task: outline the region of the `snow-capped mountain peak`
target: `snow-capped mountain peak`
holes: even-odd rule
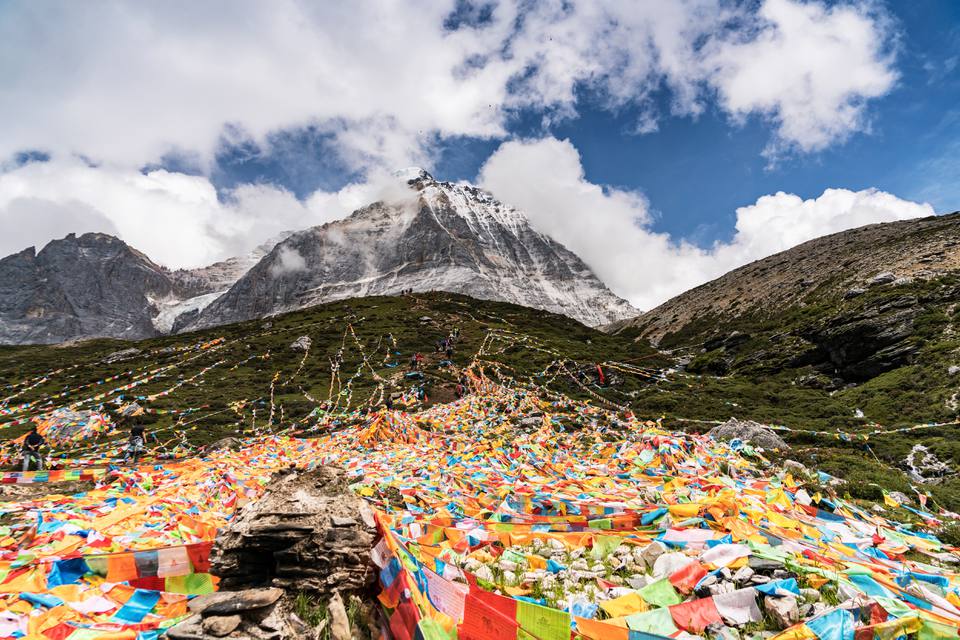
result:
[[[360,209],[345,219],[296,233],[280,243],[227,292],[204,309],[190,328],[204,327],[294,309],[326,301],[366,295],[389,295],[411,288],[416,291],[444,290],[486,299],[502,300],[569,315],[589,325],[600,325],[638,313],[628,303],[611,293],[579,258],[557,242],[533,229],[522,212],[497,200],[491,194],[469,184],[438,181],[418,167],[396,172],[397,177],[406,178],[414,197],[400,203],[378,202]]]

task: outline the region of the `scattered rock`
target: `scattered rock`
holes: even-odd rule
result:
[[[896,501],[901,504],[911,504],[911,500],[910,497],[903,493],[898,491],[892,491],[887,494]]]
[[[226,437],[209,444],[203,450],[208,453],[227,449],[235,451],[240,449],[243,445],[239,439],[232,437]]]
[[[764,609],[776,625],[778,629],[783,630],[799,622],[800,618],[798,603],[796,597],[773,597],[769,596],[764,598]]]
[[[858,287],[854,287],[846,291],[843,295],[843,299],[851,299],[859,296],[864,294],[867,290],[863,288]]]
[[[810,588],[801,588],[800,591],[801,595],[805,601],[810,602],[816,602],[820,600],[820,593],[818,590]]]
[[[895,282],[897,278],[896,275],[891,272],[882,272],[867,281],[867,285],[871,287]]]
[[[350,625],[343,601],[338,591],[333,595],[328,604],[328,609],[331,622],[330,629],[331,640],[352,640]]]
[[[960,366],[954,365],[950,365],[947,371],[948,375],[955,375],[960,372]]]
[[[191,610],[206,616],[226,616],[231,614],[263,608],[273,604],[283,595],[284,591],[278,588],[256,588],[239,591],[221,591],[199,597],[189,603]],[[207,598],[203,602],[195,603],[202,598]]]
[[[201,626],[203,631],[215,637],[223,637],[228,635],[238,628],[242,621],[241,616],[237,615],[222,616],[212,615],[207,617],[203,618]]]
[[[124,405],[119,409],[118,414],[129,417],[130,416],[134,416],[143,413],[143,407],[136,402],[131,402]]]
[[[204,640],[206,636],[202,626],[202,619],[199,614],[195,614],[167,630],[166,637],[172,640]]]
[[[658,541],[654,541],[642,549],[640,553],[640,559],[645,563],[647,567],[652,569],[657,559],[662,555],[668,551],[665,545]]]
[[[142,350],[135,348],[128,348],[111,353],[104,358],[103,363],[110,364],[128,359],[140,354]]]
[[[941,460],[932,452],[927,449],[923,444],[917,443],[913,447],[904,462],[910,476],[915,482],[924,483],[933,482],[950,474],[952,470],[949,464]],[[909,498],[897,501],[910,503]]]
[[[638,590],[642,588],[648,584],[648,579],[645,575],[641,574],[636,574],[627,578],[627,582],[629,586],[636,590]]]
[[[715,439],[728,440],[738,440],[748,443],[753,446],[769,450],[784,450],[789,448],[785,441],[766,425],[751,421],[741,421],[731,417],[728,421],[711,429],[707,434]]]
[[[300,336],[290,345],[290,349],[295,351],[306,352],[311,348],[312,342],[311,338],[308,336]]]
[[[810,473],[806,466],[797,461],[788,459],[783,462],[783,466],[784,470],[796,475],[805,476],[809,475]]]
[[[754,575],[754,570],[747,566],[745,566],[740,568],[733,574],[732,579],[738,584],[742,584],[750,580]]]

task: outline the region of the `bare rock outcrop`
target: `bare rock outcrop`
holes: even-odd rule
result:
[[[766,450],[784,450],[789,449],[789,445],[768,426],[749,420],[741,421],[731,417],[728,421],[711,429],[708,435],[720,440],[732,440],[737,439],[756,447],[761,447]]]
[[[344,473],[338,469],[326,467],[309,472],[287,471],[275,474],[261,499],[244,507],[230,525],[218,533],[211,557],[211,571],[220,578],[220,591],[195,598],[188,604],[192,616],[169,630],[168,637],[174,640],[207,640],[211,638],[227,637],[237,640],[280,640],[315,637],[325,628],[333,639],[345,640],[352,637],[351,624],[345,611],[344,598],[367,595],[375,577],[370,551],[375,541],[376,527],[372,512],[367,504],[350,491]],[[326,617],[314,628],[297,615],[297,598],[307,596],[312,606],[325,602]],[[368,623],[372,618],[371,607],[361,606]]]
[[[261,499],[242,509],[231,525],[218,534],[211,558],[213,572],[221,578],[221,589],[231,589],[270,586],[322,595],[362,591],[371,584],[374,574],[369,554],[375,540],[375,524],[370,507],[350,491],[342,471],[326,467],[308,472],[280,472],[272,478],[268,491]]]

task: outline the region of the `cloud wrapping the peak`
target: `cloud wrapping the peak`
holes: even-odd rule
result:
[[[218,198],[216,190],[206,177],[156,170],[145,173],[125,169],[91,166],[78,161],[29,164],[0,175],[0,227],[7,231],[0,238],[0,255],[6,255],[33,245],[39,249],[50,240],[67,234],[97,231],[116,235],[158,262],[171,268],[200,266],[248,252],[267,239],[285,231],[302,229],[344,217],[365,197],[373,198],[383,192],[374,185],[349,185],[340,193],[317,192],[303,203],[283,189],[269,185],[246,184],[234,189],[222,203]]]
[[[535,228],[553,237],[582,258],[611,289],[641,309],[647,310],[686,290],[710,280],[730,270],[820,236],[874,223],[934,215],[931,205],[907,201],[877,190],[828,189],[818,197],[805,200],[793,194],[780,193],[760,197],[755,203],[737,209],[736,233],[730,242],[717,242],[707,250],[654,231],[646,200],[641,193],[591,184],[585,177],[578,152],[568,140],[546,139],[503,143],[482,168],[478,180],[498,198],[524,211]]]
[[[268,270],[272,278],[277,278],[287,274],[303,271],[307,268],[306,261],[297,249],[285,245],[280,247],[275,260]]]

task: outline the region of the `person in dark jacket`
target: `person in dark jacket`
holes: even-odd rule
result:
[[[37,470],[42,470],[43,466],[43,461],[39,450],[45,445],[45,439],[39,434],[37,426],[34,425],[26,437],[23,444],[23,465],[22,470],[25,472],[29,470],[31,460],[35,461]]]
[[[135,466],[139,459],[146,451],[145,440],[146,442],[145,427],[138,416],[133,416],[127,419],[130,424],[130,435],[124,462],[129,461]]]

